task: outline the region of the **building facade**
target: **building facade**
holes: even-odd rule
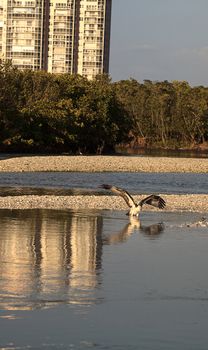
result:
[[[0,0],[0,59],[7,60],[11,60],[13,65],[21,69],[44,70],[54,73],[78,73],[91,79],[98,74],[108,73],[109,69],[110,23],[111,25],[111,10],[112,0]]]
[[[111,1],[103,0],[88,1],[86,0],[80,0],[79,28],[78,53],[78,63],[77,72],[82,75],[92,77],[102,72],[108,72],[109,60],[109,49],[111,6]]]
[[[30,69],[37,70],[43,68],[43,61],[44,15],[44,5],[43,1],[35,0],[23,0],[19,1],[11,0],[0,0],[0,58],[11,60],[14,65],[22,69]]]
[[[76,12],[76,0],[53,0],[50,4],[49,11],[50,9],[50,16],[48,38],[49,36],[48,47],[48,71],[55,73],[61,73],[68,72],[73,73],[74,61],[74,51],[75,47],[74,38],[75,34]]]

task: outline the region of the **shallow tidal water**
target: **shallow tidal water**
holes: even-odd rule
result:
[[[59,195],[94,194],[99,195],[106,194],[106,191],[100,190],[99,186],[104,183],[112,184],[126,189],[133,194],[148,194],[152,193],[181,194],[208,194],[208,176],[204,173],[145,173],[115,172],[96,172],[94,173],[84,172],[2,172],[0,179],[0,196],[17,195],[28,195],[32,194],[45,195]]]
[[[172,349],[176,350],[207,349],[208,339],[207,327],[208,321],[208,281],[207,276],[208,254],[208,227],[188,227],[189,224],[200,220],[202,213],[142,212],[140,220],[129,220],[124,211],[72,210],[35,210],[0,210],[0,349],[7,349],[141,349]]]

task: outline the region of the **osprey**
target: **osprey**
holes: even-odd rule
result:
[[[146,204],[162,209],[164,208],[166,204],[165,200],[158,195],[153,194],[143,199],[137,203],[136,203],[131,195],[125,190],[124,189],[113,186],[106,184],[104,184],[99,187],[101,188],[112,191],[114,193],[123,197],[125,201],[130,208],[129,213],[128,211],[127,215],[132,216],[138,216],[144,204]]]

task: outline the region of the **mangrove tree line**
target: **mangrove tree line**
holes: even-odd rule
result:
[[[30,71],[20,71],[7,62],[0,64],[0,151],[31,152],[101,153],[114,151],[116,144],[131,142],[139,142],[144,146],[172,148],[181,147],[190,147],[194,145],[205,143],[208,139],[208,87],[192,87],[186,82],[175,81],[171,82],[166,81],[160,82],[145,81],[141,83],[133,79],[116,82],[112,82],[108,75],[97,76],[94,80],[90,81],[78,75],[63,74],[57,75],[41,71],[36,72]]]

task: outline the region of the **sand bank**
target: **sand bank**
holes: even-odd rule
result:
[[[127,207],[124,201],[121,197],[113,196],[66,196],[41,196],[32,195],[28,196],[14,196],[0,197],[0,209],[30,209],[34,208],[53,209],[99,209],[122,210],[127,210]],[[167,206],[163,211],[185,211],[208,212],[208,195],[192,195],[161,195],[166,200]],[[147,210],[160,211],[157,209],[153,208],[149,206],[145,206],[143,210]],[[144,196],[138,196],[140,197],[135,196],[136,199],[140,199]]]
[[[104,172],[110,171],[111,172],[181,172],[208,173],[208,159],[188,158],[153,157],[108,156],[25,156],[19,156],[6,159],[0,160],[0,172],[22,172],[45,171],[57,171]]]
[[[208,159],[186,158],[152,157],[107,156],[20,156],[12,157],[6,159],[0,160],[0,172],[23,172],[46,171],[70,171],[105,172],[109,171],[114,172],[181,172],[208,173]],[[28,195],[30,196],[14,196],[0,197],[0,208],[20,209],[37,208],[60,209],[86,209],[104,209],[125,210],[128,208],[122,198],[115,196],[49,196]],[[208,195],[162,195],[167,203],[166,211],[189,211],[208,212]],[[147,207],[146,210],[152,210],[151,207]]]

